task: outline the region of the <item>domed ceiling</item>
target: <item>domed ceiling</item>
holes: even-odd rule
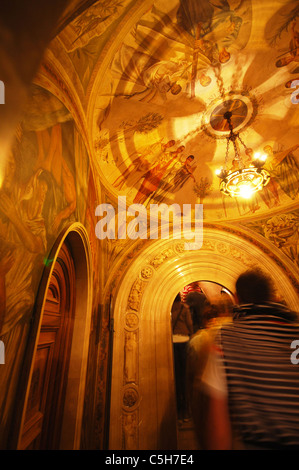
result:
[[[96,92],[94,103],[92,136],[95,154],[96,166],[108,191],[115,196],[126,196],[128,204],[141,203],[148,207],[151,203],[203,203],[205,220],[223,221],[264,215],[271,209],[279,211],[295,207],[298,200],[299,151],[298,146],[299,106],[299,7],[297,1],[275,0],[226,0],[156,0],[125,32],[120,27],[118,33],[110,28],[111,37],[119,39],[117,49],[102,66],[106,68]],[[224,164],[229,131],[227,122],[223,116],[226,110],[231,111],[233,126],[249,149],[268,154],[265,166],[271,176],[270,183],[250,199],[236,199],[223,195],[219,190],[219,179],[214,172]],[[93,15],[106,2],[97,2],[76,21],[85,34],[76,36],[82,47],[89,42],[92,34],[101,35],[109,16],[111,25],[117,10],[119,15],[126,9],[126,18],[130,19],[130,1],[112,2],[115,8],[100,22],[92,22]],[[232,165],[233,147],[229,146],[228,168]],[[92,23],[102,30],[94,34]],[[90,25],[88,30],[83,28],[83,21]]]

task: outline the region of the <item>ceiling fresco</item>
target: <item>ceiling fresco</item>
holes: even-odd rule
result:
[[[222,221],[264,215],[271,209],[279,211],[296,205],[298,198],[299,150],[298,146],[299,106],[299,7],[297,1],[275,0],[260,2],[256,0],[201,1],[189,0],[156,0],[122,39],[116,53],[112,55],[97,91],[94,109],[92,136],[97,170],[109,192],[115,196],[126,196],[128,204],[141,203],[148,207],[151,203],[203,203],[205,219]],[[249,149],[267,154],[265,167],[271,175],[270,184],[250,199],[235,199],[221,194],[216,170],[224,165],[229,129],[223,116],[226,110],[231,111],[233,126]],[[106,27],[114,28],[115,17],[125,11],[129,15],[130,3],[126,1],[106,2],[101,1],[96,3],[69,26],[64,44],[75,64],[76,56],[90,57],[88,67],[81,67],[83,80],[91,76],[96,54],[92,55],[93,47],[99,48]],[[233,149],[230,145],[227,165],[232,167]],[[71,40],[70,27],[76,37],[77,47]],[[243,152],[242,157],[246,163],[250,157]],[[99,19],[90,23],[91,17]],[[82,34],[78,36],[78,27]]]

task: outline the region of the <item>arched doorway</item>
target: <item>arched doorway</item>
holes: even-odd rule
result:
[[[92,282],[91,259],[88,238],[83,226],[75,223],[59,237],[50,255],[41,283],[37,299],[36,312],[37,317],[34,347],[30,355],[28,352],[28,372],[24,380],[26,391],[17,446],[18,449],[75,449],[80,447],[80,433],[83,410],[85,381],[91,314]]]
[[[114,306],[114,342],[112,374],[110,421],[110,437],[109,448],[131,450],[135,449],[168,450],[177,448],[177,434],[176,409],[170,313],[173,301],[177,293],[183,286],[199,279],[225,286],[230,292],[234,292],[235,280],[245,269],[258,266],[270,272],[278,289],[282,286],[285,300],[293,309],[297,302],[297,281],[293,274],[293,265],[280,252],[261,237],[242,232],[238,229],[216,226],[204,228],[203,246],[198,251],[185,251],[183,241],[175,240],[160,240],[146,248],[134,261],[120,283]]]
[[[215,331],[215,327],[228,320],[232,317],[234,305],[236,301],[235,296],[224,286],[218,283],[199,279],[182,287],[175,297],[171,310],[172,334],[174,366],[175,389],[176,393],[178,444],[178,449],[185,450],[199,450],[200,444],[195,429],[194,412],[196,412],[192,403],[192,393],[194,385],[194,372],[203,369],[207,356],[207,345],[204,330]]]

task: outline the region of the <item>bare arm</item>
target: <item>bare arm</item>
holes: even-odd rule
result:
[[[207,450],[232,450],[232,437],[228,406],[226,396],[209,395],[206,419],[206,433],[205,437]]]
[[[205,425],[204,436],[204,445],[207,450],[232,450],[232,433],[228,402],[227,384],[223,361],[221,352],[212,347],[210,353],[202,379],[203,384],[202,393],[206,396],[205,400],[206,404],[204,412],[204,421]]]

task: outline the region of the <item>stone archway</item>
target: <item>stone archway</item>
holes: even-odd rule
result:
[[[175,295],[185,285],[195,280],[213,281],[226,286],[229,290],[234,291],[234,284],[239,274],[248,268],[258,266],[271,273],[279,292],[279,286],[283,286],[285,301],[294,308],[298,301],[297,280],[291,276],[293,265],[288,265],[288,261],[265,240],[247,232],[246,233],[231,227],[210,226],[204,229],[204,241],[200,250],[185,252],[183,240],[156,241],[143,251],[128,270],[121,283],[115,299],[114,318],[114,345],[112,375],[109,449],[146,450],[176,449],[177,441],[175,393],[171,334],[170,310]]]

